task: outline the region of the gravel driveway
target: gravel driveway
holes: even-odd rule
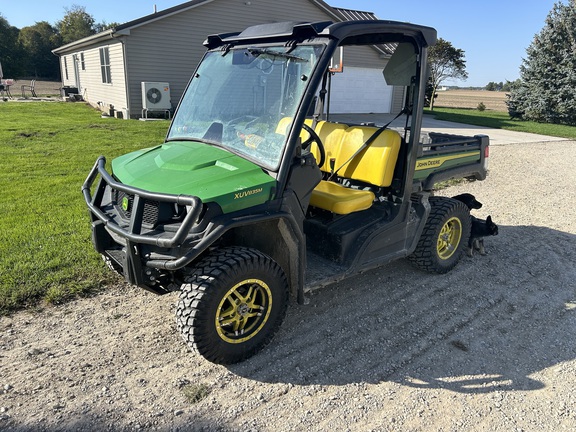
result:
[[[576,429],[576,239],[576,141],[495,145],[491,149],[489,178],[485,181],[460,185],[440,192],[449,196],[468,191],[485,205],[476,216],[491,215],[500,228],[500,235],[486,239],[488,255],[466,258],[448,275],[429,275],[400,261],[313,293],[307,306],[292,305],[283,326],[270,346],[245,363],[227,367],[213,365],[188,351],[176,332],[173,313],[176,295],[160,297],[121,284],[96,297],[0,318],[0,431],[154,430],[259,431],[464,431],[572,431]]]

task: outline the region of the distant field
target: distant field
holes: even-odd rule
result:
[[[435,107],[457,108],[476,108],[481,101],[485,105],[487,110],[502,111],[507,112],[507,107],[505,103],[506,99],[506,92],[502,92],[481,90],[449,90],[445,91],[438,91],[435,103]]]

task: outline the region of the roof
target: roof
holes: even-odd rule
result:
[[[215,0],[191,0],[176,6],[153,13],[145,16],[119,25],[114,28],[105,31],[76,41],[57,48],[52,51],[55,54],[63,54],[69,51],[88,46],[96,42],[112,39],[123,34],[129,34],[130,29],[135,28],[166,17],[206,4],[213,2]],[[375,20],[379,19],[373,13],[341,8],[334,8],[322,0],[309,0],[332,17],[335,22],[341,22],[359,20]],[[394,46],[380,45],[375,47],[381,54],[390,55],[394,50]]]
[[[340,8],[334,7],[333,9],[337,11],[344,16],[347,21],[360,20],[379,20],[373,12],[368,12],[349,9]]]
[[[214,0],[192,0],[170,8],[159,11],[131,21],[127,22],[116,27],[115,31],[118,31],[133,28],[177,13],[200,6],[201,5],[212,2]]]
[[[362,11],[356,10],[351,9],[339,8],[334,7],[333,9],[343,16],[343,21],[373,20],[380,20],[373,12]],[[391,55],[395,52],[396,44],[379,44],[381,45],[374,46],[377,50],[386,55]]]
[[[116,27],[115,31],[118,31],[133,28],[143,24],[146,24],[152,21],[168,16],[212,2],[213,0],[192,0],[176,6],[150,14],[146,16],[127,22]],[[337,10],[321,0],[308,0],[315,4],[338,20],[345,20],[338,14],[333,11]],[[361,12],[365,14],[371,14],[368,12]]]

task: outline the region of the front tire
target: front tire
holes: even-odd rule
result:
[[[192,350],[197,352],[211,362],[222,364],[237,363],[254,355],[270,342],[282,323],[287,309],[289,293],[286,277],[282,269],[273,259],[257,250],[243,247],[231,247],[218,250],[206,257],[189,272],[182,287],[177,308],[177,326],[182,336]]]
[[[453,269],[458,263],[469,240],[471,225],[471,220],[469,210],[462,202],[450,198],[438,197],[431,197],[429,201],[431,206],[431,211],[415,251],[408,258],[412,263],[423,270],[443,274]]]

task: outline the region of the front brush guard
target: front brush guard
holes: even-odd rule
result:
[[[124,259],[122,265],[127,282],[150,289],[150,286],[144,281],[139,245],[145,244],[167,249],[174,248],[181,246],[191,229],[198,221],[203,205],[201,199],[194,196],[165,194],[146,191],[117,182],[105,169],[106,159],[100,155],[82,186],[82,192],[87,205],[91,213],[93,232],[93,241],[98,252],[104,253],[106,248],[99,239],[106,229],[116,234],[126,241]],[[187,208],[187,213],[176,232],[171,236],[164,233],[157,235],[141,235],[145,200],[149,200],[173,203]],[[134,196],[130,220],[128,227],[121,227],[108,215],[100,209],[105,192],[106,186]],[[175,269],[183,267],[193,259],[190,255],[174,260],[169,260],[170,264],[166,263],[160,267]],[[91,193],[91,187],[99,174],[100,180],[95,190],[94,197]]]

